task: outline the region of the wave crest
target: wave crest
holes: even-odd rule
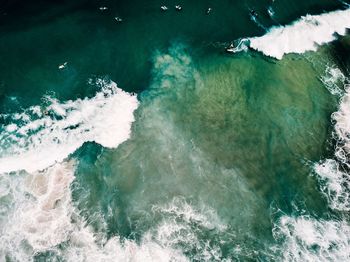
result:
[[[114,148],[128,139],[131,131],[131,125],[134,120],[134,111],[138,106],[138,101],[135,95],[130,94],[118,88],[114,82],[105,80],[98,80],[98,84],[102,85],[102,90],[93,97],[62,102],[50,97],[45,97],[48,102],[48,106],[33,106],[21,113],[0,116],[8,124],[0,127],[0,146],[2,149],[0,152],[0,173],[22,170],[33,172],[37,170],[42,170],[58,162],[62,162],[67,157],[86,142],[95,142],[105,147]]]
[[[289,25],[273,27],[265,35],[258,37],[251,37],[246,42],[251,48],[261,52],[266,55],[281,60],[284,54],[294,53],[301,54],[307,51],[316,51],[318,46],[332,41],[336,39],[336,34],[341,35],[345,35],[348,28],[350,28],[350,9],[346,9],[322,14],[320,15],[307,15],[302,17],[298,20]]]

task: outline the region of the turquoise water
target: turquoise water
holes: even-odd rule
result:
[[[0,52],[0,233],[0,258],[6,261],[345,261],[350,258],[349,239],[350,181],[348,177],[349,123],[348,94],[349,36],[339,36],[336,41],[318,47],[316,51],[291,52],[279,60],[250,49],[232,54],[225,52],[225,48],[235,39],[268,34],[270,27],[290,23],[303,15],[327,13],[333,10],[344,10],[344,24],[348,14],[344,3],[333,1],[307,1],[290,3],[286,1],[215,1],[183,1],[183,11],[176,11],[173,6],[178,2],[140,1],[78,1],[73,3],[9,2],[2,6]],[[306,36],[324,24],[311,19]],[[255,21],[250,16],[250,8],[259,13]],[[267,7],[272,7],[275,13],[273,17],[268,16]],[[339,33],[330,23],[325,28]],[[167,5],[169,10],[161,12],[160,5]],[[120,24],[115,19],[115,15],[123,19]],[[212,13],[206,14],[207,7],[212,7]]]

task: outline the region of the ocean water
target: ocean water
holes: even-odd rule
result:
[[[350,261],[350,179],[349,175],[350,129],[350,95],[349,90],[350,46],[350,11],[348,2],[327,0],[289,1],[162,1],[33,1],[14,0],[1,3],[0,8],[0,261]],[[226,53],[225,48],[231,43],[235,44],[234,53]],[[183,7],[180,12],[173,7],[178,3]],[[161,5],[166,5],[169,10],[161,11]]]

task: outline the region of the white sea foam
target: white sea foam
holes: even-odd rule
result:
[[[183,198],[181,197],[175,197],[168,205],[162,206],[154,206],[153,209],[154,212],[159,212],[168,216],[172,215],[176,217],[181,217],[182,220],[187,223],[197,223],[202,226],[209,229],[218,229],[219,231],[223,231],[226,229],[226,225],[222,222],[214,210],[206,206],[202,205],[200,208],[196,209]]]
[[[315,165],[315,170],[320,180],[320,188],[328,200],[329,205],[333,209],[346,211],[350,211],[350,176],[345,172],[340,170],[339,164],[336,160],[330,159],[326,159],[320,163]]]
[[[2,218],[0,245],[0,257],[4,258],[6,255],[21,261],[28,261],[35,252],[45,251],[67,240],[70,232],[74,229],[70,216],[72,212],[70,186],[74,178],[74,162],[58,164],[44,172],[34,173],[27,176],[2,174],[2,180],[6,179],[9,183],[10,189],[7,193],[7,197],[12,200],[6,213],[6,216]]]
[[[350,28],[350,9],[345,10],[335,11],[318,15],[307,15],[298,20],[290,25],[274,27],[271,28],[268,33],[260,37],[253,37],[249,39],[249,46],[254,49],[262,52],[267,55],[281,60],[284,54],[295,53],[301,54],[307,51],[315,51],[319,45],[331,42],[337,38],[334,34],[345,35],[347,28]]]
[[[333,137],[337,142],[334,154],[334,159],[326,159],[315,165],[314,169],[320,182],[320,189],[326,197],[331,208],[337,210],[350,211],[350,175],[343,169],[349,167],[349,160],[347,156],[350,151],[350,98],[349,89],[347,88],[348,78],[342,73],[340,69],[333,66],[334,67],[327,67],[325,74],[321,79],[328,90],[337,95],[343,95],[340,101],[338,111],[332,114],[332,119],[334,123],[334,128]]]
[[[3,128],[0,134],[0,173],[21,170],[25,170],[31,172],[38,170],[42,170],[54,164],[63,160],[86,142],[93,141],[109,148],[114,148],[129,138],[131,125],[134,120],[133,112],[137,108],[138,104],[136,96],[125,92],[118,88],[115,83],[101,79],[99,84],[103,86],[101,91],[91,98],[79,99],[72,101],[60,102],[54,98],[46,97],[49,105],[45,107],[33,106],[23,112],[10,115],[1,115],[1,117],[6,119],[9,124]]]
[[[350,254],[350,228],[347,222],[343,221],[334,221],[320,220],[305,216],[296,217],[282,216],[279,221],[274,225],[273,234],[276,239],[281,241],[283,245],[279,247],[284,261],[348,261]]]
[[[332,209],[347,211],[350,211],[350,176],[345,170],[349,168],[349,162],[348,155],[350,152],[350,96],[349,92],[346,92],[341,100],[338,111],[332,114],[332,118],[335,123],[334,128],[334,137],[337,141],[337,144],[335,148],[334,159],[326,159],[315,165],[315,171],[320,181],[321,186],[320,187],[321,191],[325,194]]]
[[[152,211],[163,216],[162,220],[146,233],[138,243],[132,240],[121,239],[117,236],[107,239],[106,231],[96,232],[86,223],[73,204],[70,187],[74,180],[75,164],[74,160],[53,166],[43,171],[28,174],[24,172],[11,174],[2,174],[0,181],[4,187],[0,187],[0,192],[2,200],[7,196],[9,204],[7,210],[0,212],[0,231],[1,235],[0,242],[0,260],[7,258],[20,261],[32,261],[35,255],[49,251],[51,256],[68,261],[156,261],[164,262],[177,261],[189,261],[183,252],[196,250],[193,259],[204,261],[219,261],[222,255],[220,247],[214,246],[207,241],[200,240],[200,232],[204,229],[212,232],[216,230],[218,234],[224,231],[227,227],[213,210],[203,205],[197,209],[181,198],[175,198],[168,204],[164,206],[155,206]]]
[[[221,257],[221,252],[220,248],[199,239],[198,232],[204,229],[213,230],[218,230],[218,233],[227,228],[221,221],[213,209],[203,206],[198,209],[188,203],[182,198],[175,197],[171,202],[164,206],[154,206],[152,211],[163,216],[160,222],[143,235],[141,242],[138,244],[130,240],[125,240],[121,241],[118,237],[114,237],[106,241],[102,241],[104,245],[96,245],[97,241],[87,227],[83,227],[79,230],[74,231],[70,237],[70,244],[63,254],[70,261],[157,261],[165,262],[176,261],[186,261],[190,260],[182,253],[195,250],[195,257],[190,258],[199,261],[219,261]]]
[[[190,259],[197,261],[222,261],[222,252],[220,247],[212,244],[207,240],[200,239],[204,229],[219,236],[229,227],[222,221],[214,210],[203,204],[196,206],[187,202],[183,197],[176,197],[166,205],[162,206],[155,206],[152,208],[153,212],[160,214],[163,218],[160,224],[152,232],[156,241],[169,248],[181,250],[182,252],[189,253],[194,250],[196,251]],[[222,240],[222,244],[226,241]]]
[[[332,114],[332,119],[336,122],[334,127],[335,131],[335,136],[339,142],[339,146],[337,146],[336,153],[337,158],[342,162],[348,162],[347,154],[349,154],[350,150],[350,91],[347,87],[346,92],[342,98],[339,107],[338,111]]]
[[[186,257],[177,250],[160,242],[154,242],[152,234],[146,234],[139,244],[130,240],[121,241],[118,236],[107,239],[104,232],[95,233],[90,226],[86,224],[73,205],[70,187],[74,179],[75,164],[72,160],[69,162],[55,165],[43,171],[30,174],[21,173],[9,174],[2,174],[1,179],[2,184],[6,184],[6,188],[1,187],[1,194],[2,202],[7,196],[9,205],[0,215],[0,231],[1,235],[0,242],[0,260],[12,259],[18,261],[33,261],[34,256],[42,252],[50,251],[54,256],[62,258],[66,261],[187,261]]]
[[[110,238],[103,246],[97,245],[92,233],[85,228],[83,230],[74,232],[71,236],[71,245],[64,252],[63,257],[68,261],[85,261],[89,262],[104,261],[111,261],[122,262],[126,261],[139,262],[173,262],[184,262],[189,260],[180,252],[173,249],[164,247],[152,240],[150,236],[147,235],[142,241],[140,245],[130,240],[121,241],[118,237]]]
[[[345,80],[346,82],[346,78],[345,76],[340,69],[334,66],[327,66],[325,72],[325,73],[321,78],[321,80],[325,86],[332,95],[336,95],[339,96],[343,95]]]
[[[320,181],[320,188],[323,194],[327,197],[329,205],[333,209],[346,211],[350,211],[350,175],[344,170],[349,168],[349,162],[348,155],[350,152],[350,96],[349,89],[346,85],[348,80],[341,72],[338,68],[327,68],[326,75],[331,69],[331,76],[327,78],[324,82],[327,88],[331,87],[334,90],[339,90],[334,88],[335,85],[342,92],[343,96],[340,100],[338,111],[332,114],[332,119],[334,123],[334,130],[333,137],[337,142],[334,154],[334,159],[327,159],[315,165],[315,171]],[[341,89],[340,89],[341,85],[345,86]]]

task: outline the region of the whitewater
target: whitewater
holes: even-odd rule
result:
[[[42,170],[56,163],[60,163],[79,148],[86,142],[95,142],[107,148],[115,148],[121,143],[125,141],[129,138],[131,130],[131,125],[134,120],[134,112],[138,105],[137,97],[118,88],[114,82],[104,79],[98,79],[96,84],[102,86],[101,91],[97,92],[94,97],[60,102],[56,99],[52,97],[43,97],[47,105],[41,105],[33,106],[19,113],[9,114],[2,114],[0,116],[7,124],[2,127],[2,131],[0,137],[0,173],[24,170],[31,172]]]
[[[346,9],[322,14],[320,15],[307,15],[302,17],[298,20],[286,26],[277,26],[270,28],[266,34],[262,36],[241,39],[234,52],[245,51],[249,47],[266,55],[280,60],[286,54],[294,53],[297,54],[302,54],[308,51],[316,51],[319,46],[333,41],[337,39],[337,36],[344,36],[350,27],[350,9]]]

